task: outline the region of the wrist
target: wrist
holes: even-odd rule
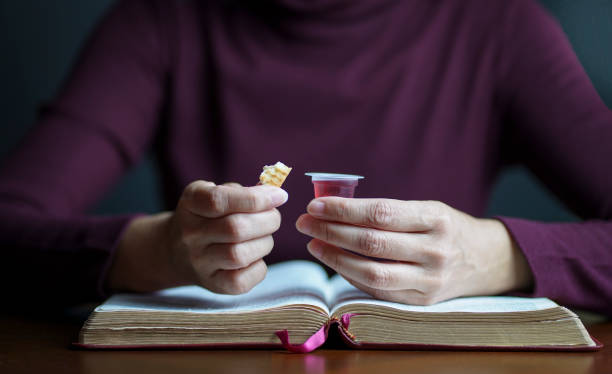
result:
[[[488,239],[485,248],[489,254],[487,260],[493,268],[489,270],[490,280],[488,294],[495,294],[527,290],[532,287],[533,277],[528,263],[522,251],[504,224],[500,221],[496,219],[480,219],[482,227],[486,232],[483,236]]]
[[[124,291],[147,292],[167,287],[174,284],[164,257],[166,229],[172,213],[161,213],[153,215],[138,217],[131,221],[120,239],[106,280],[106,287],[113,292]]]

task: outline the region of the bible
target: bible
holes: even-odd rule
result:
[[[270,266],[266,279],[244,295],[219,295],[197,286],[178,287],[147,294],[116,294],[95,309],[81,328],[77,345],[86,348],[206,348],[235,347],[284,348],[296,352],[310,352],[325,342],[329,328],[338,328],[341,336],[351,348],[394,349],[529,350],[596,350],[602,346],[589,335],[576,313],[546,298],[492,297],[463,297],[428,306],[417,306],[378,300],[352,286],[338,274],[330,278],[321,266],[313,262],[296,260]]]

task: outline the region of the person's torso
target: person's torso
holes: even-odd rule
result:
[[[327,9],[299,10],[299,0],[284,0],[294,8],[254,5],[249,9],[238,1],[177,1],[167,119],[160,155],[168,202],[172,207],[184,186],[197,179],[255,185],[263,165],[281,161],[294,168],[284,186],[290,197],[288,203],[280,208],[283,220],[281,229],[275,236],[275,249],[269,258],[272,262],[293,258],[308,257],[305,247],[308,238],[297,232],[293,224],[313,197],[313,187],[305,172],[316,171],[359,174],[365,176],[357,188],[356,197],[413,200],[439,200],[468,213],[478,215],[483,213],[498,166],[501,129],[495,94],[497,36],[486,30],[493,30],[498,6],[479,8],[484,2],[401,1],[361,4],[349,12],[341,9],[348,4],[339,0]]]

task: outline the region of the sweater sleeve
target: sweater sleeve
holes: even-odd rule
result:
[[[34,128],[0,168],[0,246],[2,253],[0,271],[4,293],[27,298],[48,296],[64,302],[76,302],[103,297],[103,281],[119,237],[133,215],[98,217],[86,213],[124,172],[141,158],[152,141],[162,106],[166,66],[159,13],[151,1],[128,0],[119,2],[102,20],[82,51],[69,77],[55,99],[44,107]]]
[[[552,191],[577,214],[584,220],[576,223],[545,223],[512,218],[501,218],[526,256],[535,278],[532,296],[546,296],[568,306],[612,315],[612,113],[601,100],[581,66],[562,30],[553,18],[533,0],[510,1],[501,47],[499,93],[509,118],[503,141],[508,158],[523,163]]]

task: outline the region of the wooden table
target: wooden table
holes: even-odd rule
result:
[[[324,373],[364,373],[385,374],[394,372],[415,373],[467,373],[471,374],[488,373],[554,373],[559,374],[612,373],[612,321],[588,326],[589,331],[606,346],[602,351],[589,353],[533,352],[454,352],[398,351],[359,351],[343,349],[340,345],[329,345],[309,354],[293,354],[281,350],[189,351],[87,351],[70,348],[70,344],[76,339],[81,321],[77,319],[56,318],[43,320],[39,318],[13,315],[0,315],[0,373],[87,373],[102,374],[135,373],[168,373],[173,374],[218,372],[244,374],[249,373]]]

